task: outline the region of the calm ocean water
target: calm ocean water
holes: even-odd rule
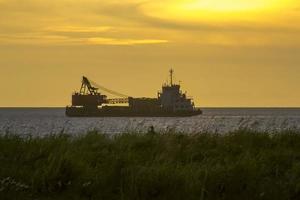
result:
[[[69,118],[64,115],[64,108],[0,108],[0,133],[10,133],[26,135],[42,136],[48,134],[66,133],[71,134],[82,134],[92,130],[96,130],[103,133],[113,134],[131,131],[146,132],[150,126],[154,126],[155,130],[162,131],[174,130],[180,132],[192,133],[203,132],[215,132],[224,133],[240,129],[246,128],[259,131],[263,131],[274,132],[284,130],[300,130],[300,108],[211,108],[204,108],[204,115],[184,118],[144,118],[140,117],[130,118]]]

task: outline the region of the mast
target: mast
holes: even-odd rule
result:
[[[172,87],[173,84],[173,76],[174,70],[171,68],[169,72],[170,72],[170,83]]]

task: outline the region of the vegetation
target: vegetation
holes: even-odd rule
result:
[[[113,137],[93,132],[80,137],[72,137],[65,135],[53,135],[41,138],[23,138],[9,134],[0,136],[0,199],[118,199],[131,200],[140,199],[144,200],[153,199],[204,199],[215,200],[222,199],[226,200],[245,199],[300,199],[300,134],[293,132],[287,132],[275,134],[259,133],[244,130],[225,135],[209,134],[198,134],[192,135],[173,133],[124,134]]]

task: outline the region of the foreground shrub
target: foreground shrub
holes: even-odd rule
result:
[[[131,133],[114,136],[110,136],[93,132],[80,137],[70,137],[66,135],[54,135],[41,138],[23,138],[12,135],[0,135],[0,199],[126,199],[130,200],[137,199],[209,199],[213,200],[222,199],[226,200],[245,199],[300,199],[300,134],[293,132],[288,132],[273,134],[251,132],[244,130],[225,135],[209,134],[197,134],[191,135],[175,133],[149,134],[137,134]]]

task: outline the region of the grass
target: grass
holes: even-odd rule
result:
[[[222,199],[226,200],[257,199],[300,199],[300,134],[295,132],[288,132],[273,134],[251,132],[246,130],[243,130],[224,135],[210,134],[200,134],[190,135],[175,133],[149,134],[124,134],[112,137],[92,132],[80,137],[70,137],[66,135],[54,135],[41,138],[22,138],[11,134],[0,136],[0,199],[110,199],[127,200],[170,199],[175,200],[180,199],[215,200]]]

